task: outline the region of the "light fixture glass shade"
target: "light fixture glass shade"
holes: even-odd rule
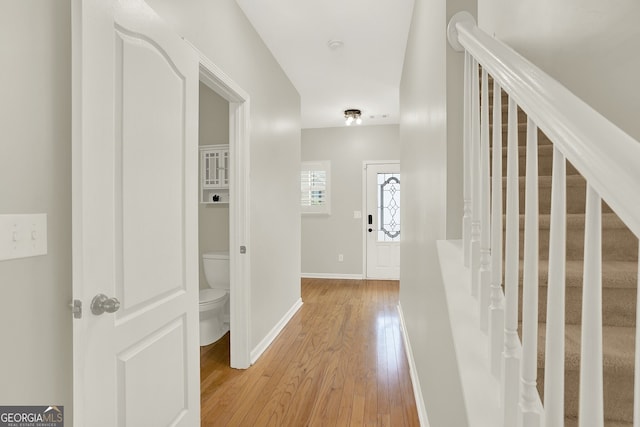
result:
[[[349,126],[355,121],[356,124],[359,125],[362,123],[361,115],[361,111],[358,109],[348,109],[344,111],[345,123],[348,127]]]

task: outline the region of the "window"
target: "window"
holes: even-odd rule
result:
[[[377,179],[378,193],[377,202],[377,206],[379,214],[378,220],[379,222],[377,238],[379,242],[400,242],[400,173],[377,173]]]
[[[307,162],[302,162],[301,169],[301,213],[330,214],[330,161],[309,161]]]

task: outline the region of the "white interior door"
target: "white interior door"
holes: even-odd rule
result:
[[[366,254],[365,258],[366,268],[366,277],[370,279],[399,279],[400,257],[400,167],[399,163],[370,163],[365,165],[365,214]]]
[[[198,56],[182,39],[167,30],[154,12],[141,0],[74,0],[73,7],[73,276],[73,298],[82,303],[82,315],[74,321],[74,424],[80,426],[194,426],[200,423],[199,398],[197,184]],[[94,298],[104,294],[102,304]]]

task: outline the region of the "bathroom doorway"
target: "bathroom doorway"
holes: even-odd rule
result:
[[[215,279],[211,275],[216,269],[211,268],[210,254],[224,255],[229,253],[230,220],[229,177],[231,159],[229,155],[229,102],[200,81],[199,88],[199,119],[198,140],[200,161],[199,162],[199,187],[198,220],[200,311],[200,346],[209,346],[230,331],[230,302],[229,298],[230,282],[228,275],[222,276],[222,271],[228,271],[228,256],[226,266],[217,269]],[[227,294],[219,299],[223,292],[213,293],[219,301],[213,305],[211,298],[213,290],[202,292],[214,286]],[[208,263],[209,268],[205,268],[205,263]],[[229,339],[224,340],[229,346]],[[213,265],[221,264],[214,261]]]
[[[200,280],[201,288],[206,286],[202,264],[202,251],[228,250],[229,256],[230,294],[229,298],[230,354],[230,367],[244,369],[250,367],[249,329],[250,321],[249,300],[250,278],[249,270],[250,262],[250,254],[247,250],[250,244],[248,220],[249,192],[248,178],[249,170],[248,158],[249,100],[248,95],[200,52],[200,95],[204,96],[199,117],[202,124],[202,140],[199,136],[199,145],[228,145],[228,187],[225,194],[220,194],[219,202],[226,198],[226,203],[218,203],[205,206],[201,203],[202,195],[198,187],[199,218],[203,218],[204,222],[199,222],[199,248]],[[224,108],[228,109],[226,115],[222,112]]]

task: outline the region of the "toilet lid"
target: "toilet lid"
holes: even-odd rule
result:
[[[199,291],[199,301],[201,304],[210,302],[221,299],[226,295],[226,291],[221,289],[204,289]]]

